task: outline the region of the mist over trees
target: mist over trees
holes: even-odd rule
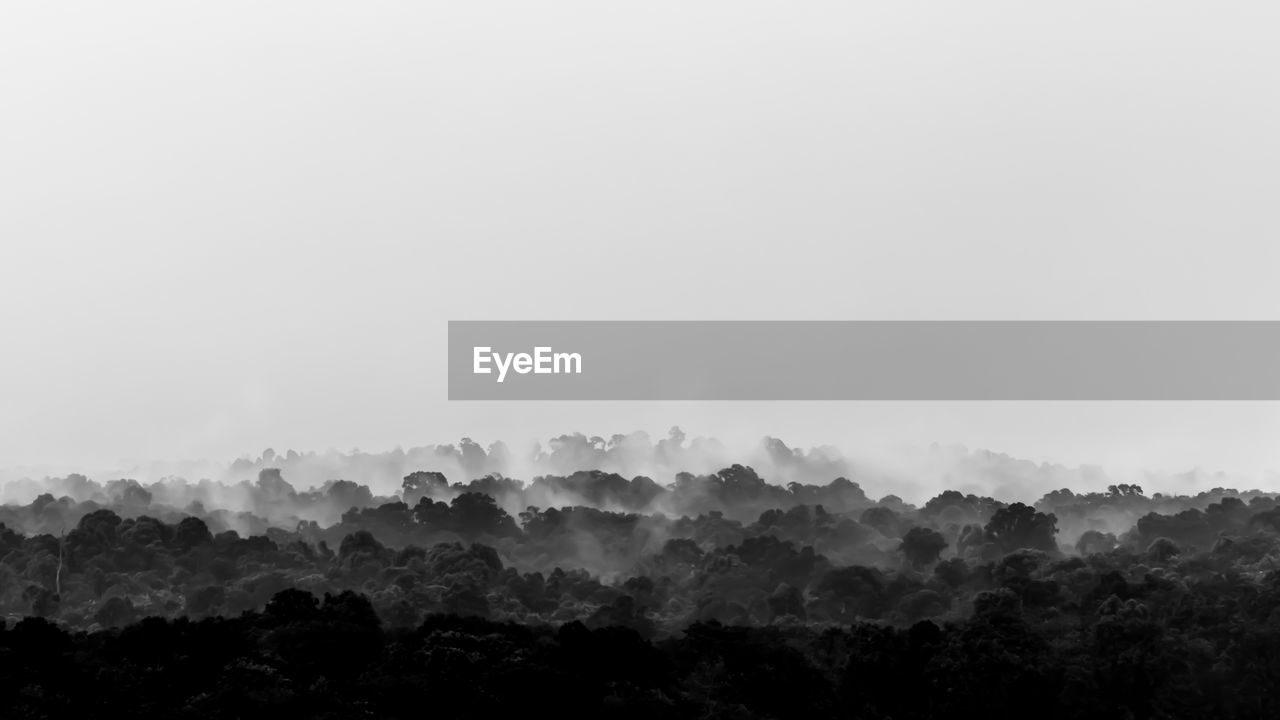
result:
[[[1253,479],[1196,469],[1181,473],[1145,472],[1115,479],[1100,467],[1038,463],[987,450],[950,446],[883,448],[862,447],[850,456],[831,445],[802,449],[773,436],[747,447],[727,447],[715,438],[691,437],[675,426],[659,439],[641,431],[605,437],[572,432],[531,444],[481,443],[465,437],[456,443],[435,444],[383,452],[347,451],[303,452],[271,449],[224,464],[204,461],[126,463],[114,468],[0,469],[0,502],[28,503],[44,492],[80,500],[102,500],[104,490],[84,476],[107,482],[129,477],[148,487],[163,481],[159,502],[178,507],[197,499],[214,508],[262,513],[276,508],[255,506],[245,486],[256,484],[261,469],[277,469],[298,490],[319,490],[337,478],[367,486],[372,494],[385,497],[402,493],[402,478],[415,472],[439,472],[456,483],[495,474],[529,481],[540,476],[569,476],[592,469],[629,478],[648,477],[665,486],[678,474],[709,475],[736,464],[750,467],[772,484],[823,485],[838,477],[854,478],[865,493],[876,498],[891,494],[921,505],[945,489],[1029,504],[1053,490],[1100,491],[1113,484],[1142,486],[1168,493],[1193,494],[1217,487],[1272,487],[1280,483],[1280,475],[1270,473]],[[329,523],[337,516],[306,518]],[[524,508],[508,507],[514,515]]]
[[[731,462],[710,471],[675,471],[668,481],[578,465],[644,447],[578,436],[556,440],[570,472],[519,479],[494,469],[502,451],[463,442],[446,454],[473,472],[453,477],[431,465],[405,470],[394,493],[340,478],[303,490],[291,480],[289,457],[270,452],[245,466],[249,481],[92,479],[77,474],[20,484],[8,492],[41,491],[28,500],[0,506],[0,656],[0,716],[56,716],[89,709],[226,717],[275,712],[318,717],[409,717],[427,708],[446,718],[544,710],[572,717],[665,713],[678,717],[931,717],[976,714],[999,717],[1272,717],[1280,664],[1280,510],[1276,493],[1220,487],[1192,494],[1162,494],[1132,483],[1104,483],[1092,491],[1059,487],[1028,503],[947,488],[916,505],[889,494],[874,497],[841,465],[766,440],[773,453],[823,480],[777,482],[748,465]],[[676,432],[647,450],[675,459],[691,447]]]

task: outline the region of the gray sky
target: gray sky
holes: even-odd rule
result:
[[[690,433],[745,440],[772,433],[796,444],[959,441],[1040,459],[1255,468],[1280,466],[1276,404],[448,404],[445,399],[445,320],[460,319],[1280,319],[1278,180],[1280,161],[1280,5],[1188,2],[603,3],[6,2],[0,21],[0,464],[110,462],[117,458],[231,457],[266,447],[386,449],[471,436],[482,440],[685,427]]]

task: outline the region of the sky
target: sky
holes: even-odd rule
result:
[[[1280,469],[1280,408],[1274,403],[456,403],[446,401],[445,322],[474,319],[1280,319],[1280,214],[1274,202],[1280,158],[1280,5],[1263,2],[884,3],[690,2],[67,3],[55,1],[0,6],[0,465],[104,465],[123,459],[232,458],[269,448],[383,450],[473,437],[482,442],[669,428],[743,442],[774,434],[794,445],[957,442],[1041,460],[1163,467]]]

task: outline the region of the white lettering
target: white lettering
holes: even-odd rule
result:
[[[581,374],[582,359],[580,353],[555,353],[553,363],[553,373],[564,373]],[[563,361],[565,370],[561,370],[561,362]]]
[[[493,366],[497,369],[497,382],[503,383],[508,372],[512,370],[519,374],[582,374],[582,356],[578,353],[553,352],[550,346],[536,346],[532,354],[526,353],[509,353],[495,352],[489,347],[473,347],[473,374],[493,374]]]
[[[493,357],[498,368],[498,375],[497,382],[502,383],[511,364],[514,354],[508,353],[504,357],[502,353],[495,353]]]

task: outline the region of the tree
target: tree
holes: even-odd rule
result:
[[[879,618],[885,607],[883,574],[877,569],[860,566],[850,566],[830,570],[817,582],[816,591],[823,599],[823,605],[832,619],[841,622],[850,622],[858,618]]]
[[[177,525],[173,537],[173,543],[180,550],[185,552],[202,545],[211,544],[213,540],[210,530],[204,521],[195,517],[185,517]]]
[[[322,488],[322,492],[340,508],[364,508],[372,505],[373,501],[372,493],[368,487],[346,480],[334,480],[327,482]]]
[[[1113,533],[1103,533],[1097,530],[1089,530],[1082,534],[1075,546],[1077,551],[1082,555],[1088,555],[1109,552],[1117,547],[1117,539]]]
[[[289,588],[274,594],[266,605],[264,614],[283,623],[310,620],[317,618],[319,607],[319,601],[312,593],[294,588]]]
[[[104,627],[119,627],[133,621],[136,615],[132,603],[128,600],[114,595],[106,601],[97,611],[94,616],[95,621]]]
[[[768,598],[768,603],[772,619],[784,616],[793,616],[800,620],[805,620],[807,616],[805,610],[803,593],[796,587],[786,583],[781,583]]]
[[[1181,550],[1176,543],[1168,538],[1162,537],[1151,542],[1146,551],[1147,557],[1152,560],[1160,562],[1165,562],[1172,558],[1181,554]]]
[[[1116,485],[1109,485],[1107,489],[1109,495],[1120,497],[1139,497],[1143,495],[1143,490],[1141,486],[1134,484],[1120,484]]]
[[[963,559],[956,557],[938,563],[934,568],[934,576],[952,589],[957,589],[970,578],[970,569]]]
[[[903,537],[899,547],[909,563],[917,567],[927,565],[937,561],[941,552],[948,546],[946,539],[936,531],[928,528],[916,526],[910,529]]]
[[[89,513],[82,517],[76,527],[66,536],[66,547],[69,560],[78,568],[95,556],[112,551],[115,547],[117,542],[116,532],[122,521],[120,517],[109,509],[100,509]]]
[[[354,568],[369,561],[379,566],[389,559],[390,554],[385,546],[366,530],[359,530],[344,537],[340,544],[338,555],[339,561],[345,566]]]
[[[489,535],[498,537],[519,535],[519,529],[511,516],[498,506],[492,497],[478,493],[464,493],[453,499],[450,508],[452,529],[465,537],[476,537],[482,535]]]
[[[887,537],[897,537],[900,531],[898,525],[901,519],[900,514],[887,507],[881,506],[875,506],[864,511],[859,518],[860,523],[874,528]]]
[[[1057,531],[1055,514],[1038,512],[1034,508],[1021,503],[1016,503],[1007,507],[998,509],[984,528],[985,538],[999,547],[1002,552],[1008,553],[1021,548],[1041,549],[1047,551],[1056,551],[1057,547],[1055,536]]]
[[[37,617],[48,617],[56,613],[59,603],[59,598],[55,593],[47,588],[33,584],[27,586],[23,593],[23,598],[29,602],[31,615]]]
[[[403,478],[401,495],[408,506],[415,506],[423,498],[448,489],[448,480],[442,473],[434,471],[416,471]]]

